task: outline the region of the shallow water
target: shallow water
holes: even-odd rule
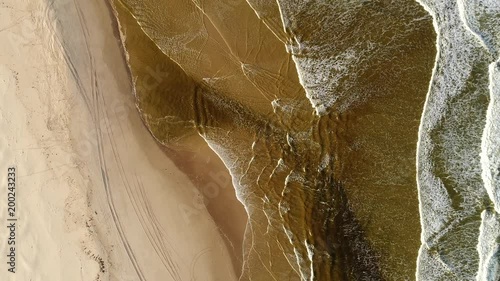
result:
[[[115,0],[115,6],[136,91],[137,106],[145,123],[159,142],[169,147],[197,145],[195,139],[201,137],[220,157],[230,172],[236,193],[249,215],[243,246],[242,280],[416,280],[473,280],[478,271],[480,257],[476,250],[482,211],[491,205],[499,181],[494,165],[498,165],[498,144],[487,141],[498,135],[497,126],[486,126],[487,107],[497,88],[488,86],[498,77],[493,63],[498,34],[493,24],[478,16],[484,14],[479,8],[468,17],[480,23],[476,28],[465,28],[462,21],[468,6],[450,1],[421,1],[426,9],[415,1],[264,1],[258,0],[194,1]],[[496,120],[495,110],[489,109],[488,120]],[[493,176],[482,174],[491,164]],[[484,185],[484,178],[493,180],[488,190]],[[487,10],[493,17],[498,14],[495,9]],[[486,38],[481,45],[477,33]],[[484,1],[490,8],[498,4]],[[487,242],[484,252],[491,248]]]

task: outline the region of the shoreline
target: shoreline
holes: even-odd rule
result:
[[[217,226],[206,209],[200,208],[198,215],[185,222],[180,205],[191,206],[197,188],[178,166],[171,161],[151,136],[139,117],[131,88],[129,75],[113,23],[114,19],[106,3],[95,1],[83,1],[54,3],[50,8],[44,0],[31,0],[26,3],[11,3],[14,8],[2,7],[6,23],[15,18],[25,19],[12,27],[21,31],[1,30],[0,35],[9,41],[1,48],[6,60],[1,70],[5,78],[0,84],[3,95],[1,128],[8,134],[0,139],[0,151],[6,160],[0,166],[15,164],[19,171],[19,193],[17,198],[20,208],[19,227],[18,274],[5,276],[6,270],[0,270],[1,280],[37,279],[60,280],[163,280],[168,276],[175,280],[198,278],[205,280],[236,280],[230,254]],[[14,34],[20,34],[26,38],[16,38]]]
[[[217,154],[200,136],[186,138],[186,142],[180,147],[176,147],[164,145],[156,138],[146,124],[141,111],[136,100],[135,106],[145,128],[161,149],[180,171],[188,177],[199,193],[193,196],[193,208],[186,205],[184,209],[188,216],[199,214],[200,209],[206,209],[214,220],[232,257],[234,269],[238,277],[241,273],[243,260],[243,241],[247,223],[248,215],[242,203],[237,199],[231,176],[226,166]],[[130,56],[126,49],[126,31],[120,24],[118,12],[112,0],[107,0],[107,2],[115,29],[117,38],[120,42],[120,48],[123,53],[123,60],[125,64],[131,81],[135,79],[129,64]],[[199,197],[201,193],[204,204],[200,204],[194,197]],[[134,85],[132,91],[137,100],[137,93]],[[162,72],[153,75],[156,80],[161,79],[158,75]]]

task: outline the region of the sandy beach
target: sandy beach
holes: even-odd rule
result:
[[[39,0],[15,1],[8,0],[0,4],[0,90],[0,148],[1,162],[0,219],[4,225],[15,221],[15,231],[0,231],[0,280],[100,280],[150,280],[237,280],[246,215],[236,200],[227,171],[221,162],[212,151],[202,146],[196,151],[170,153],[155,142],[137,113],[130,79],[113,16],[105,1],[51,1]],[[15,168],[15,215],[9,214],[7,196],[8,168]],[[8,271],[11,248],[15,247],[14,272]],[[8,245],[13,232],[16,245]]]

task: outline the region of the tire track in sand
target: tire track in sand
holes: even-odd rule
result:
[[[78,69],[73,61],[72,57],[59,33],[52,23],[48,21],[48,28],[52,30],[55,38],[57,48],[59,48],[75,82],[78,92],[82,97],[85,103],[87,109],[91,115],[96,136],[98,155],[102,181],[106,194],[107,203],[115,226],[119,235],[121,242],[124,247],[128,257],[131,262],[140,281],[146,281],[146,280],[128,240],[124,232],[123,227],[116,210],[113,198],[113,194],[110,185],[107,164],[104,154],[103,141],[103,135],[98,120],[100,120],[100,112],[101,108],[98,102],[99,97],[102,97],[99,87],[95,65],[95,60],[89,45],[89,32],[85,18],[80,6],[76,0],[73,0],[73,4],[77,12],[79,21],[79,26],[84,36],[85,49],[87,54],[87,58],[90,64],[90,80],[91,90],[89,95]],[[52,7],[55,2],[51,1],[48,6],[45,14],[48,15],[50,9],[54,10]]]

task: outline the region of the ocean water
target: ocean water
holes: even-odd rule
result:
[[[241,280],[473,280],[497,280],[500,196],[499,105],[500,85],[499,52],[499,2],[494,0],[474,1],[427,0],[293,1],[238,0],[204,1],[113,0],[113,4],[135,89],[138,111],[154,137],[165,146],[190,148],[200,137],[221,158],[230,173],[235,190],[249,217],[244,239],[241,263],[235,262],[235,267],[242,267]]]
[[[420,249],[417,272],[417,280],[477,280],[498,280],[499,277],[495,271],[499,261],[495,256],[498,233],[498,227],[495,223],[496,193],[498,189],[498,146],[499,134],[494,128],[498,128],[498,113],[494,109],[498,92],[495,85],[498,50],[499,3],[495,1],[420,1],[433,16],[438,36],[437,43],[438,54],[420,127],[418,157],[417,165],[422,226],[422,245]]]

